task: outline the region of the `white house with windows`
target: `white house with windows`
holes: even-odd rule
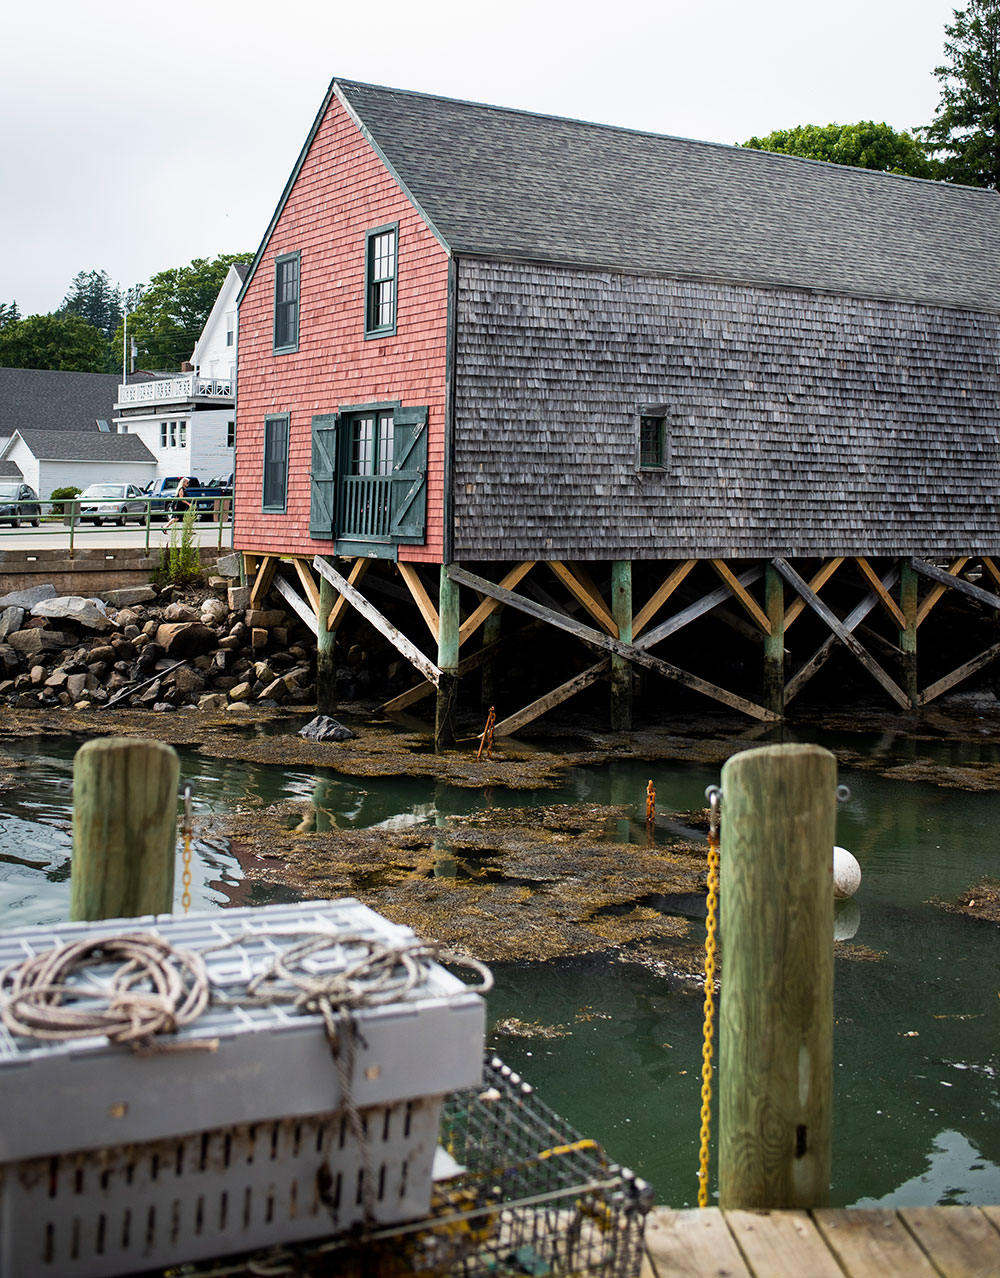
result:
[[[203,482],[233,472],[235,449],[236,333],[236,300],[248,267],[239,263],[231,267],[195,347],[189,371],[165,375],[143,383],[119,386],[115,423],[119,433],[138,436],[156,460],[155,479],[180,474],[195,475]]]

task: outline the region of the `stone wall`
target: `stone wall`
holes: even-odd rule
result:
[[[148,553],[143,547],[117,547],[77,549],[72,553],[64,549],[48,549],[0,551],[0,596],[39,585],[53,585],[59,594],[88,596],[103,591],[147,584],[161,561],[162,547]],[[200,550],[202,563],[207,568],[216,563],[220,556],[231,554],[230,549],[202,546]]]

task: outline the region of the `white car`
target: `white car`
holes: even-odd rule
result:
[[[131,519],[140,523],[145,522],[148,502],[138,487],[132,484],[107,482],[90,484],[79,497],[79,514],[81,522],[89,520],[96,526],[102,525],[105,519],[114,520],[118,526],[123,526]]]

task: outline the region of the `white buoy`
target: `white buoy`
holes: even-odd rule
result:
[[[833,875],[834,897],[838,899],[845,899],[854,895],[861,883],[861,870],[857,859],[845,848],[835,845],[833,849]]]
[[[854,899],[835,906],[834,923],[834,941],[842,941],[852,939],[857,933],[861,920],[861,912],[858,904]]]

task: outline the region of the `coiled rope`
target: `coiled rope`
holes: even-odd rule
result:
[[[149,933],[89,939],[68,943],[6,967],[0,974],[0,1017],[9,1030],[23,1036],[49,1041],[81,1038],[103,1034],[113,1043],[130,1045],[135,1049],[149,1049],[154,1036],[171,1033],[196,1019],[208,1007],[210,989],[204,962],[198,953],[177,948]],[[99,984],[69,983],[72,975],[94,965],[116,962],[120,965],[107,981]]]

